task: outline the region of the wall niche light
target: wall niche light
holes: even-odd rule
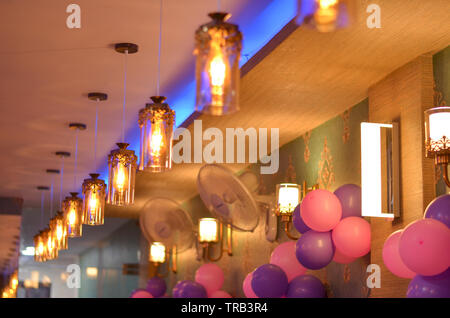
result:
[[[450,107],[446,106],[441,107],[437,107],[429,109],[425,111],[425,142],[426,158],[434,158],[435,165],[443,166],[443,177],[446,185],[450,188],[450,181],[448,173],[448,165],[450,162]]]

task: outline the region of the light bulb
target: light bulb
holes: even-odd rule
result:
[[[121,164],[119,163],[117,166],[117,173],[115,174],[115,178],[114,182],[116,190],[119,192],[123,192],[126,182],[126,176],[125,167]]]
[[[97,208],[99,203],[98,196],[96,192],[93,192],[90,197],[89,200],[89,209],[91,213],[95,211]]]
[[[160,122],[156,123],[155,124],[153,130],[151,134],[150,143],[151,154],[153,157],[157,157],[161,156],[161,152],[162,153],[165,146],[164,138],[163,134],[164,128],[162,127],[163,123],[161,120]]]
[[[57,240],[60,241],[63,237],[63,228],[62,224],[58,224],[56,230]]]
[[[69,225],[73,225],[72,226],[76,223],[76,213],[74,208],[72,208],[69,212],[68,217],[68,221]]]
[[[210,63],[208,72],[211,80],[211,84],[212,104],[214,106],[223,106],[224,84],[225,83],[226,67],[220,48],[216,48],[216,53],[214,57]]]
[[[318,0],[318,4],[319,6],[317,10],[314,15],[315,16],[315,20],[318,26],[318,28],[324,27],[333,27],[329,25],[334,25],[337,19],[337,15],[338,13],[337,8],[338,0]]]

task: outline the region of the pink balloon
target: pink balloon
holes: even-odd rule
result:
[[[337,249],[335,249],[334,258],[333,256],[333,261],[340,264],[348,264],[356,260],[356,258],[354,257],[350,257],[344,254]]]
[[[272,264],[279,266],[286,274],[289,282],[297,276],[302,275],[306,273],[307,269],[300,264],[296,256],[295,248],[296,242],[294,241],[290,241],[281,244],[275,248],[271,255],[270,262]]]
[[[399,277],[404,278],[412,278],[417,274],[410,270],[403,262],[400,256],[399,251],[399,243],[400,237],[404,230],[399,230],[392,233],[386,240],[383,247],[382,253],[382,257],[385,265],[391,273]]]
[[[342,219],[332,232],[332,238],[336,247],[342,254],[356,258],[363,256],[370,251],[371,243],[371,230],[370,225],[367,221],[360,217],[353,217],[355,216]]]
[[[203,286],[206,290],[208,295],[209,295],[218,290],[222,287],[224,280],[224,275],[222,269],[217,265],[213,263],[207,263],[198,268],[195,275],[195,281]]]
[[[147,291],[143,290],[138,290],[132,293],[131,298],[154,298],[152,294]]]
[[[409,224],[403,231],[399,240],[399,254],[404,264],[411,270],[418,274],[425,276],[432,276],[437,275],[447,270],[450,264],[450,229],[443,223],[434,219],[425,218],[415,221]]]
[[[214,292],[208,297],[211,298],[232,298],[231,295],[226,292],[222,290],[218,290]]]
[[[317,189],[308,193],[303,200],[300,206],[300,211],[301,217],[305,224],[312,229],[319,232],[324,232],[331,231],[339,222],[342,216],[342,207],[339,199],[336,195],[329,191],[321,189]]]
[[[247,298],[258,298],[258,297],[254,292],[252,288],[251,284],[253,273],[254,272],[252,272],[248,274],[244,280],[243,285],[243,289],[244,293]]]

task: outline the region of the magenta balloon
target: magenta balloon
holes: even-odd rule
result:
[[[356,260],[356,258],[354,257],[350,257],[344,254],[337,249],[335,249],[334,258],[333,256],[333,261],[340,264],[348,264]]]
[[[411,270],[420,275],[427,276],[432,276],[437,275],[445,271],[450,266],[450,231],[444,223],[433,219],[426,219],[417,220],[413,222],[406,227],[400,237],[399,244],[399,254],[404,264]]]
[[[361,189],[358,185],[352,184],[345,184],[337,189],[334,193],[340,201],[342,208],[342,219],[350,216],[357,216],[361,217]]]
[[[321,189],[317,189],[308,193],[303,200],[300,206],[300,214],[302,219],[307,226],[313,230],[319,232],[327,232],[333,229],[339,222],[342,216],[342,208],[338,197],[329,191]]]
[[[390,272],[399,277],[403,278],[407,278],[411,279],[417,274],[409,269],[403,262],[400,256],[399,251],[399,243],[400,237],[404,230],[399,230],[392,233],[386,240],[383,247],[382,254],[383,260],[385,265],[389,270]]]
[[[222,269],[217,265],[213,263],[208,263],[201,266],[196,272],[195,277],[195,281],[200,284],[203,285],[209,295],[214,292],[218,290],[222,287],[224,280],[224,275]]]
[[[243,285],[243,291],[246,297],[249,298],[258,298],[258,297],[254,292],[252,288],[251,284],[253,273],[254,272],[252,272],[248,274],[244,280]]]
[[[218,290],[214,292],[208,297],[211,298],[232,298],[231,295],[226,292],[221,290]]]
[[[450,229],[450,194],[446,194],[438,197],[431,202],[427,207],[425,211],[424,217],[434,219],[439,221],[445,224]]]
[[[131,295],[131,298],[154,298],[152,294],[144,289],[136,289],[138,290],[134,290]]]
[[[333,229],[332,234],[333,242],[338,250],[345,255],[357,258],[366,255],[370,251],[371,241],[371,231],[370,224],[362,218],[358,217],[348,217],[341,220],[337,226]]]
[[[290,241],[281,244],[275,248],[271,255],[270,263],[279,266],[285,272],[289,282],[295,277],[303,274],[308,270],[300,264],[295,254],[296,248],[295,249],[296,241]]]

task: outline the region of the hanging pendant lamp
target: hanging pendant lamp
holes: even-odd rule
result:
[[[213,12],[208,15],[213,20],[208,23],[202,25],[195,31],[195,48],[194,53],[196,57],[196,111],[206,114],[219,116],[233,113],[239,110],[239,88],[240,74],[239,63],[242,46],[242,35],[237,25],[225,22],[231,15],[224,12]]]
[[[92,225],[104,225],[104,214],[106,194],[106,183],[102,180],[98,178],[99,174],[95,173],[91,173],[89,178],[85,179],[82,185],[83,205],[83,224]],[[95,125],[94,148],[94,164],[96,164],[97,158],[97,146],[98,110],[98,102],[107,100],[107,94],[94,92],[96,93],[89,93],[88,98],[93,101],[96,101],[96,116]]]
[[[59,250],[64,250],[68,249],[68,228],[66,220],[64,216],[62,204],[63,203],[62,196],[63,191],[64,163],[64,159],[70,156],[70,152],[59,151],[54,154],[61,158],[60,179],[59,204],[59,210],[56,214],[52,221],[54,221],[50,224],[51,228],[53,225],[53,230],[56,234],[57,246]]]
[[[44,234],[43,231],[39,231],[34,237],[34,243],[35,251],[34,260],[37,262],[44,262],[47,260],[46,255],[47,257],[47,253]],[[37,188],[41,193],[41,228],[43,227],[44,221],[45,196],[45,192],[43,191],[48,191],[50,188],[47,186],[38,186]]]
[[[47,259],[50,260],[58,258],[58,246],[56,229],[53,225],[54,221],[53,210],[53,206],[54,184],[54,175],[61,172],[57,169],[48,169],[45,171],[51,175],[50,200],[50,207],[49,212],[50,216],[49,219],[50,219],[47,231],[47,235],[48,239],[47,244]]]
[[[66,197],[62,202],[62,206],[65,220],[66,220],[68,237],[82,237],[83,211],[83,200],[77,196],[79,192],[70,192],[71,196]],[[77,163],[78,141],[78,132],[86,129],[86,125],[79,123],[71,123],[68,127],[75,130],[76,140],[75,145],[74,168],[74,189],[78,188],[76,180],[77,176]]]
[[[138,52],[138,45],[131,43],[119,43],[115,45],[115,51],[125,55],[124,72],[124,84],[122,122],[122,142],[117,143],[118,149],[111,151],[108,157],[109,177],[109,183],[107,202],[109,204],[120,206],[126,206],[134,203],[135,182],[135,178],[137,167],[137,157],[133,151],[126,148],[130,145],[124,142],[125,138],[125,117],[126,95],[127,65],[127,58],[129,54],[133,54]]]
[[[175,121],[175,113],[165,101],[166,97],[160,95],[160,76],[161,56],[162,34],[162,15],[163,9],[162,0],[160,2],[160,26],[159,35],[158,58],[158,65],[156,95],[151,97],[152,103],[146,104],[145,108],[139,111],[138,123],[140,127],[140,141],[141,145],[139,169],[151,172],[163,172],[171,169],[172,165],[172,157],[173,129]]]

